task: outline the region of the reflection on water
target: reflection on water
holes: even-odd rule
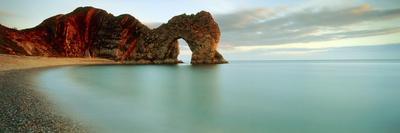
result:
[[[201,133],[208,132],[214,133],[225,132],[233,133],[252,132],[258,133],[267,132],[277,133],[282,132],[352,132],[395,132],[400,130],[400,107],[398,103],[400,92],[398,79],[400,79],[400,63],[394,62],[345,62],[297,62],[235,62],[224,65],[178,65],[94,66],[65,67],[44,71],[39,77],[38,84],[42,86],[42,91],[50,96],[62,111],[74,118],[89,124],[95,132],[175,133],[197,132]]]

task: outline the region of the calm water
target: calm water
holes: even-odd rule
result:
[[[255,62],[234,62],[222,65],[207,65],[195,66],[184,64],[180,65],[92,66],[65,67],[46,70],[39,75],[38,83],[46,94],[59,106],[60,110],[74,118],[87,124],[96,132],[126,132],[151,133],[298,133],[398,133],[400,129],[400,61],[253,61]]]

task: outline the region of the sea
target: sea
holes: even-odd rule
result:
[[[97,65],[71,66],[52,68],[41,71],[35,78],[35,83],[39,86],[39,90],[48,97],[58,110],[71,118],[84,124],[93,132],[144,133],[400,133],[400,60],[269,60],[267,61],[232,61],[228,64],[210,65],[192,65],[188,64],[168,65]]]

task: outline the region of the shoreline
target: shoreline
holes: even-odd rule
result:
[[[80,58],[69,58],[47,57],[27,56],[5,55],[0,53],[0,132],[88,132],[88,128],[79,122],[73,120],[57,110],[54,103],[45,95],[38,91],[39,88],[35,85],[34,76],[43,70],[57,67],[73,65],[114,65],[119,63],[108,59]]]
[[[79,58],[57,57],[25,56],[0,54],[0,132],[89,132],[89,127],[69,117],[60,110],[58,110],[53,102],[49,99],[47,95],[41,93],[38,87],[35,83],[35,76],[41,71],[53,68],[67,66],[90,65],[138,65],[142,64],[145,65],[149,63],[138,62],[136,63],[133,62],[121,64],[112,60],[100,58]],[[171,63],[175,65],[180,63]],[[172,65],[167,63],[166,65]]]
[[[46,95],[40,93],[37,87],[34,83],[34,76],[40,71],[49,68],[45,67],[43,68],[36,68],[4,71],[0,71],[0,132],[87,132],[86,127],[80,123],[69,118],[55,108],[55,104],[50,101]]]
[[[0,54],[0,71],[19,70],[36,68],[47,67],[55,67],[59,66],[76,65],[92,65],[96,64],[101,65],[106,65],[121,64],[112,60],[100,58],[77,58],[55,57],[51,57],[29,56],[24,56],[12,55]]]

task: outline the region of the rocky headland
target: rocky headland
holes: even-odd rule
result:
[[[182,14],[174,17],[164,24],[154,29],[149,28],[134,17],[126,14],[118,16],[114,16],[101,9],[90,7],[80,7],[70,13],[53,16],[45,20],[37,26],[29,29],[19,30],[13,29],[0,25],[0,54],[57,57],[92,57],[105,58],[124,63],[145,64],[175,64],[181,62],[177,59],[179,52],[179,45],[177,40],[181,38],[187,42],[192,52],[191,64],[211,64],[228,63],[217,50],[218,45],[221,33],[217,24],[210,13],[203,11],[193,15]]]

